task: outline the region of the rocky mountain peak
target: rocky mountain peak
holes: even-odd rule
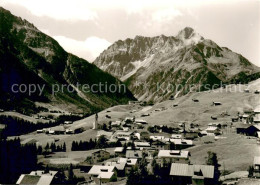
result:
[[[177,35],[177,37],[183,38],[186,39],[190,38],[193,34],[195,32],[193,28],[189,27],[186,27],[180,31],[179,32]]]
[[[189,92],[189,89],[179,89],[175,86],[174,89],[158,92],[157,83],[164,82],[164,84],[212,84],[223,82],[228,82],[238,78],[240,74],[250,75],[260,71],[260,69],[253,65],[246,59],[228,49],[220,47],[214,42],[204,38],[192,28],[188,27],[180,30],[176,36],[169,36],[161,35],[153,37],[149,37],[137,36],[133,39],[127,39],[123,41],[117,42],[102,53],[93,63],[103,70],[126,82],[128,86],[138,99],[143,100],[148,100],[161,101],[167,99],[170,95],[179,96]],[[135,82],[140,82],[140,86]]]
[[[196,44],[201,41],[205,39],[204,38],[192,28],[190,27],[186,27],[180,31],[179,32],[176,37],[178,39],[184,41],[185,44],[187,45],[192,44]]]

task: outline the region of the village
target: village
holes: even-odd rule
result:
[[[22,144],[33,143],[42,146],[42,152],[39,156],[39,161],[52,170],[47,173],[43,171],[24,174],[18,179],[17,184],[23,184],[27,182],[28,177],[49,178],[51,184],[56,177],[61,166],[70,166],[74,177],[79,178],[77,184],[134,184],[138,182],[130,179],[141,178],[142,184],[160,181],[166,184],[200,184],[234,184],[257,180],[260,176],[260,155],[259,151],[260,141],[260,108],[243,108],[243,111],[227,111],[224,100],[209,102],[207,106],[220,112],[208,116],[207,121],[201,123],[188,121],[177,122],[173,124],[152,124],[155,117],[168,111],[182,107],[174,98],[161,105],[148,105],[140,101],[132,101],[127,105],[108,109],[82,120],[76,121],[66,121],[55,127],[40,129],[31,134],[20,136]],[[187,101],[197,106],[203,100],[198,97],[191,96]],[[244,91],[239,94],[258,98],[259,94],[253,91]],[[243,158],[243,164],[236,160]],[[90,120],[84,128],[86,119]],[[236,152],[238,156],[231,156]]]

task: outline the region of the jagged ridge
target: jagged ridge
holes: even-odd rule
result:
[[[185,85],[194,84],[194,89],[199,90],[198,84],[210,84],[211,86],[216,83],[218,84],[221,82],[228,83],[232,81],[238,82],[242,79],[237,77],[242,73],[246,76],[249,76],[260,71],[259,68],[252,64],[245,58],[241,55],[233,52],[227,48],[218,46],[215,42],[205,39],[191,28],[187,27],[182,30],[175,36],[167,36],[147,37],[137,36],[133,39],[120,40],[116,42],[98,56],[94,62],[95,65],[126,82],[129,88],[137,98],[144,100],[150,100],[161,101],[166,99],[173,95],[178,96],[190,92],[190,88],[178,88],[177,84]],[[163,84],[168,84],[172,90],[164,91],[158,91],[157,83]]]

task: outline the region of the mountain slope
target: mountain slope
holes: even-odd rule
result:
[[[134,98],[129,90],[112,93],[102,91],[97,88],[83,91],[83,85],[87,84],[89,88],[96,84],[106,84],[108,87],[112,85],[118,88],[124,84],[109,74],[101,70],[94,65],[65,51],[55,40],[41,32],[33,25],[27,21],[13,15],[7,10],[0,8],[0,67],[0,82],[1,100],[0,98],[1,107],[7,109],[16,109],[24,111],[29,107],[35,110],[34,102],[42,102],[54,105],[61,105],[65,109],[72,107],[77,107],[82,111],[90,113],[110,106],[116,104],[125,103],[129,100]],[[15,93],[11,90],[12,84],[26,84],[27,88],[31,84],[39,85],[41,86],[45,85],[44,93],[40,96],[38,91],[31,95],[19,92]],[[60,90],[57,94],[53,95],[52,89],[59,86]],[[70,85],[69,89],[65,88],[61,89],[62,85],[66,87]]]
[[[116,42],[103,52],[95,59],[94,64],[103,70],[119,78],[127,83],[129,88],[138,99],[160,101],[167,99],[171,96],[179,96],[194,90],[205,90],[215,84],[216,88],[220,83],[239,82],[248,77],[249,79],[252,74],[258,73],[260,69],[251,63],[241,55],[233,52],[227,48],[220,47],[212,41],[204,38],[197,33],[191,28],[187,27],[180,31],[176,37],[170,36],[168,37],[163,35],[155,37],[147,37],[137,36],[133,39],[120,40]],[[255,77],[259,77],[260,75],[256,74]]]

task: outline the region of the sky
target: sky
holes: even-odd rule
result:
[[[22,17],[35,25],[38,29],[56,39],[65,50],[91,62],[105,49],[116,41],[128,38],[133,38],[137,35],[146,36],[155,36],[159,35],[174,36],[182,29],[186,27],[191,27],[197,32],[205,38],[212,40],[222,47],[227,47],[233,51],[241,54],[252,62],[260,67],[260,0],[155,0],[69,0],[1,0],[0,5],[15,15]]]

